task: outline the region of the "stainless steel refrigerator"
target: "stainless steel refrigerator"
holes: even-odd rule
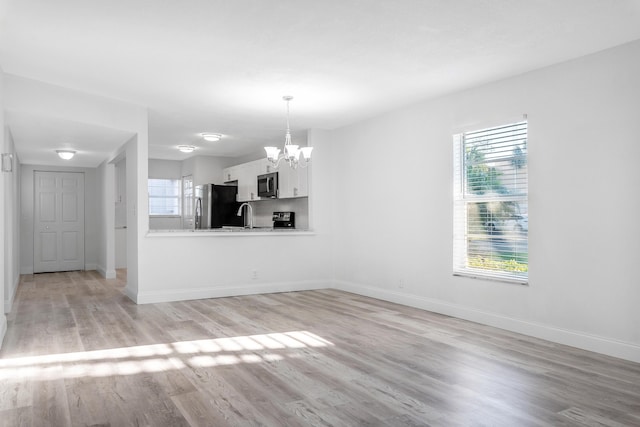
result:
[[[242,226],[244,223],[244,216],[236,216],[241,203],[236,201],[237,190],[236,186],[210,184],[200,185],[195,187],[194,198],[194,213],[195,217],[194,224],[194,229],[203,229],[220,228],[224,226]]]

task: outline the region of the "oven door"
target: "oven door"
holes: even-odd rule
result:
[[[277,198],[278,192],[278,173],[277,172],[273,173],[266,174],[257,176],[258,197],[265,198]]]

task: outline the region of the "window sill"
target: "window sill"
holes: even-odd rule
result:
[[[502,282],[523,285],[528,285],[528,277],[515,277],[503,276],[487,273],[481,271],[475,270],[466,270],[462,271],[456,271],[452,274],[455,276],[492,281]]]

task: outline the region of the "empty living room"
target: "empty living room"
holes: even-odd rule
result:
[[[640,280],[635,267],[640,259],[640,115],[640,2],[636,0],[518,0],[394,1],[188,0],[184,2],[0,0],[0,236],[0,426],[640,426]]]

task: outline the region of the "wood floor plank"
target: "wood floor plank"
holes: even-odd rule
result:
[[[143,305],[136,305],[123,295],[124,273],[119,271],[117,280],[105,280],[95,272],[70,272],[23,276],[8,321],[8,328],[0,355],[0,426],[70,425],[223,426],[466,426],[640,426],[640,364],[621,360],[458,319],[331,289]]]
[[[38,426],[56,426],[71,425],[71,421],[68,402],[64,384],[64,380],[60,379],[40,381],[37,387],[33,389],[34,394],[32,410],[32,417],[33,425]]]
[[[90,423],[90,425],[126,425],[131,423],[122,409],[121,404],[124,399],[118,394],[116,386],[116,379],[108,377],[106,378],[84,377],[82,378],[71,378],[65,379],[66,392],[69,400],[70,414],[71,420],[73,425],[81,425]]]
[[[16,409],[4,410],[0,411],[0,427],[26,427],[34,425],[32,415],[32,407],[21,407]]]

